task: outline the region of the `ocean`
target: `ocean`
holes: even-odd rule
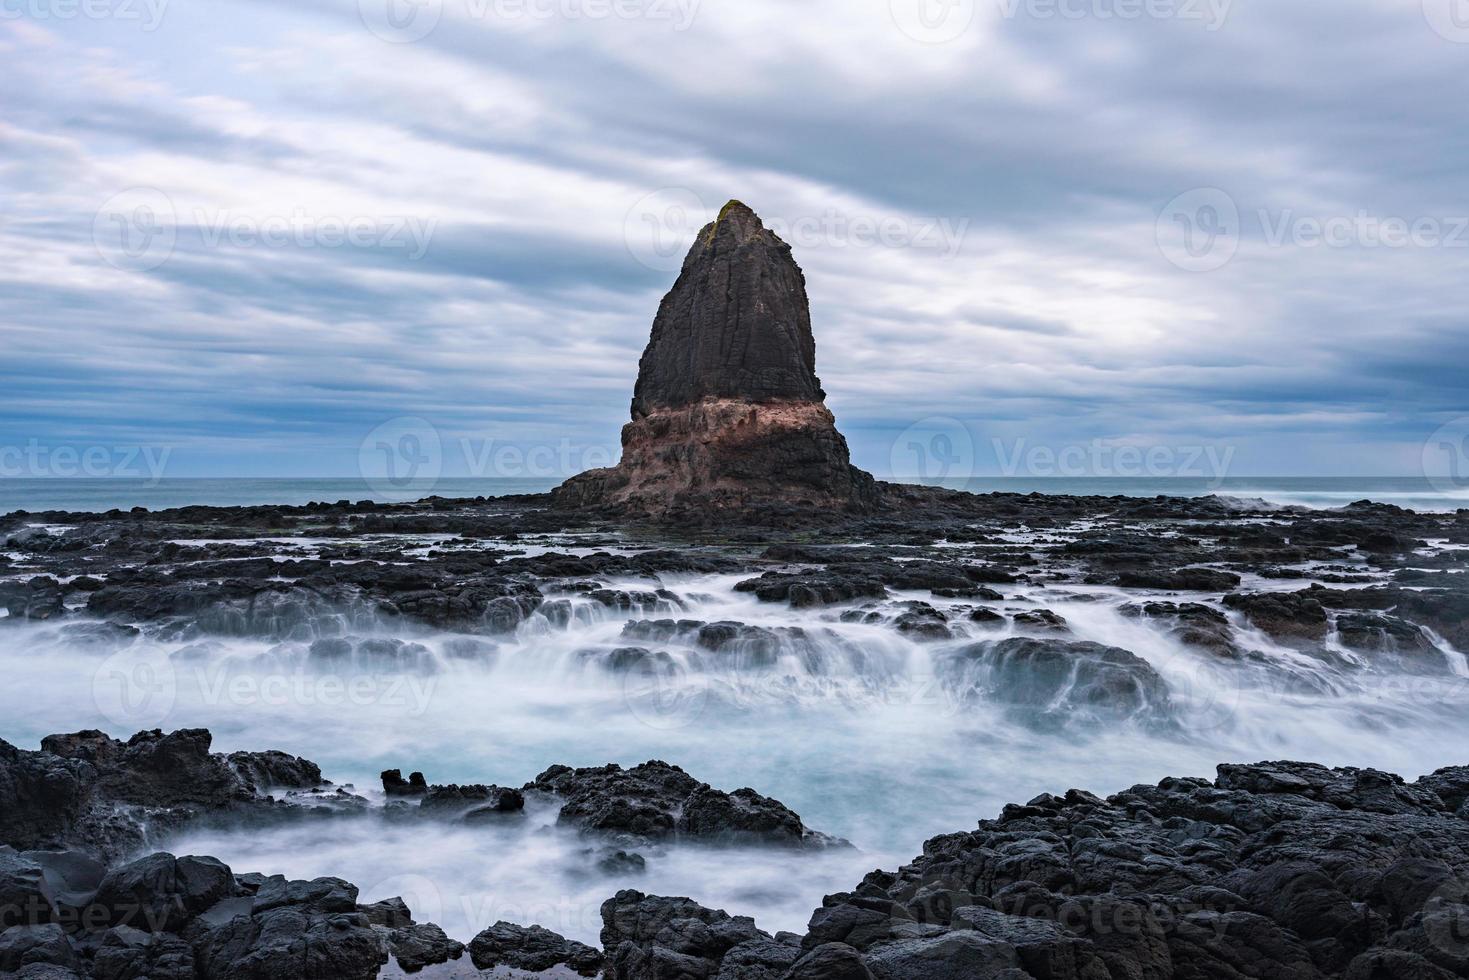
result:
[[[466,497],[540,493],[552,489],[561,479],[442,478],[431,483],[384,488],[359,478],[171,478],[162,480],[93,478],[59,479],[0,478],[0,515],[18,510],[92,512],[140,507],[153,510],[184,506],[299,505],[314,501],[360,500],[400,501],[431,496]],[[1451,511],[1469,507],[1469,486],[1458,487],[1421,477],[1235,477],[1219,481],[1200,478],[973,478],[963,481],[946,481],[941,485],[978,493],[999,492],[1073,495],[1194,496],[1213,494],[1280,505],[1332,508],[1365,499],[1422,511]]]

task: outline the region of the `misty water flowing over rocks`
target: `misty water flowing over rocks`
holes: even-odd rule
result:
[[[882,483],[853,468],[818,379],[804,282],[788,247],[734,201],[699,237],[653,327],[617,468],[585,474],[547,496],[6,515],[0,521],[0,974],[32,978],[324,978],[602,975],[627,980],[1162,980],[1166,978],[1444,978],[1469,976],[1469,511],[1426,515],[1376,502],[1315,511],[1237,499],[979,495]]]

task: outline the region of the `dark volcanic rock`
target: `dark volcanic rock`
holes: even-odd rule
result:
[[[1320,601],[1303,593],[1234,593],[1224,597],[1224,605],[1244,613],[1253,624],[1275,640],[1290,645],[1298,646],[1318,643],[1326,637],[1328,629],[1328,617]]]
[[[947,655],[948,681],[962,692],[972,691],[988,701],[1001,705],[1016,720],[1044,729],[1115,724],[1126,720],[1158,725],[1172,721],[1172,705],[1167,684],[1147,662],[1128,651],[1095,643],[1018,637],[972,644]]]
[[[278,751],[259,752],[235,752],[228,756],[228,763],[259,792],[265,792],[275,788],[290,789],[312,789],[326,784],[319,767],[310,761]]]
[[[518,813],[524,809],[525,799],[520,790],[492,785],[475,784],[462,786],[455,784],[440,786],[436,785],[428,788],[419,804],[420,812],[442,816],[452,816],[470,820],[482,820],[498,814]]]
[[[168,853],[157,853],[111,870],[102,881],[93,901],[111,912],[110,925],[125,925],[148,932],[178,931],[191,919],[220,901],[236,894],[237,886],[229,868],[213,858],[188,856],[176,858]]]
[[[552,767],[524,787],[526,791],[552,794],[563,802],[557,821],[592,833],[627,834],[650,839],[682,838],[722,844],[756,843],[818,847],[845,843],[805,827],[799,816],[778,801],[746,788],[727,794],[695,779],[676,766],[652,760],[627,770],[615,764],[593,768]]]
[[[45,737],[40,751],[24,751],[0,740],[0,842],[23,848],[81,847],[96,855],[112,858],[137,849],[145,841],[145,830],[175,829],[206,814],[262,818],[288,811],[294,805],[263,796],[263,783],[280,786],[312,786],[322,783],[319,769],[308,761],[280,753],[237,753],[228,757],[210,751],[211,735],[206,729],[185,729],[166,734],[157,730],[137,733],[125,742],[93,730]]]
[[[524,927],[500,920],[474,937],[468,947],[473,964],[483,971],[504,966],[538,973],[562,965],[585,976],[595,976],[602,965],[602,954],[590,947],[565,938],[554,932],[539,926]]]
[[[1233,573],[1207,568],[1186,568],[1175,570],[1157,570],[1126,572],[1119,575],[1117,583],[1120,587],[1177,591],[1197,591],[1224,592],[1238,587],[1241,582],[1240,576]]]
[[[422,924],[411,924],[386,930],[385,942],[399,965],[407,972],[415,972],[429,965],[443,963],[460,957],[465,949],[464,944],[449,938],[439,926],[430,923]]]
[[[382,772],[380,776],[385,795],[391,797],[414,796],[421,796],[429,791],[423,772],[412,772],[407,780],[403,779],[400,769],[390,769]]]
[[[601,939],[607,961],[607,975],[614,980],[673,980],[677,978],[714,978],[725,955],[746,943],[770,943],[771,937],[756,928],[752,919],[702,907],[688,898],[670,898],[646,895],[634,890],[623,890],[603,903]]]
[[[1198,603],[1178,603],[1149,601],[1142,603],[1131,603],[1120,608],[1120,612],[1126,616],[1158,621],[1170,625],[1169,634],[1182,643],[1205,649],[1217,655],[1231,659],[1238,659],[1242,654],[1237,646],[1227,617],[1218,609]]]
[[[1453,813],[1469,786],[1469,767],[1442,771],[1411,785],[1388,773],[1277,762],[1220,766],[1218,780],[1171,778],[1102,799],[1081,790],[1043,795],[969,831],[933,838],[919,857],[896,872],[873,871],[851,891],[827,896],[797,948],[758,932],[750,922],[684,900],[623,891],[603,905],[603,938],[612,977],[622,980],[766,980],[1172,980],[1450,979],[1469,975],[1469,884],[1469,822]]]
[[[556,490],[556,502],[568,507],[598,506],[646,516],[697,519],[698,515],[736,514],[753,505],[772,502],[868,511],[877,504],[877,488],[871,476],[850,465],[848,446],[836,428],[815,370],[815,349],[804,277],[786,245],[746,206],[733,200],[700,232],[671,291],[662,302],[640,365],[632,403],[632,420],[622,432],[623,457],[616,468],[583,473]]]
[[[752,593],[763,602],[789,602],[793,607],[800,608],[838,603],[860,598],[880,598],[886,596],[886,589],[879,580],[861,575],[828,572],[803,574],[797,573],[768,572],[757,578],[736,583],[735,591]]]
[[[48,576],[36,576],[24,582],[0,582],[0,606],[7,610],[9,617],[19,620],[49,620],[60,616],[63,611],[63,592],[59,582]]]
[[[791,256],[791,247],[765,228],[757,215],[740,202],[729,202],[715,221],[704,228],[687,256],[679,279],[662,303],[640,365],[632,403],[633,418],[643,417],[658,409],[682,407],[710,397],[755,401],[822,401],[825,395],[815,374],[815,350],[803,275]]]

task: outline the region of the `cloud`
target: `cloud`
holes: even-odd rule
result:
[[[927,417],[959,419],[978,439],[1231,445],[1238,472],[1399,473],[1426,436],[1465,405],[1463,263],[1469,244],[1446,240],[1468,208],[1458,167],[1469,107],[1448,98],[1467,49],[1432,31],[1417,0],[1357,4],[1226,4],[1218,30],[1181,18],[1109,19],[1105,0],[1071,5],[1080,18],[1047,19],[1035,3],[978,4],[972,25],[940,45],[905,35],[890,3],[642,0],[637,17],[592,16],[598,5],[444,0],[441,22],[416,43],[389,43],[366,29],[356,0],[169,5],[155,31],[121,20],[0,21],[0,323],[5,323],[0,443],[173,445],[177,474],[351,472],[362,437],[397,416],[428,418],[448,441],[489,437],[522,445],[615,446],[642,343],[681,249],[727,197],[744,198],[791,241],[809,279],[821,377],[860,464],[885,472],[896,435]],[[1169,203],[1205,187],[1223,194],[1239,221],[1216,241],[1197,208],[1170,222]],[[1381,247],[1359,229],[1434,221],[1438,242]],[[1186,245],[1234,243],[1227,262],[1189,272]],[[1353,227],[1342,243],[1309,243],[1311,228],[1336,221]],[[159,193],[142,213],[127,194]],[[168,241],[142,234],[160,220]]]

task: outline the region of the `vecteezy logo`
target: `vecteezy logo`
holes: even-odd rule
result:
[[[117,728],[131,730],[161,726],[172,712],[177,694],[177,676],[168,654],[156,649],[142,648],[125,650],[107,657],[97,668],[92,677],[93,701],[101,715]]]
[[[923,482],[965,482],[974,474],[975,452],[972,436],[964,422],[948,417],[929,417],[907,428],[892,444],[890,455],[890,474],[899,479],[917,479]]]
[[[399,502],[419,498],[431,492],[442,471],[442,444],[437,429],[427,420],[416,417],[399,417],[375,427],[363,440],[359,448],[359,471],[370,488],[386,499]]]
[[[1156,223],[1156,242],[1165,258],[1179,268],[1193,272],[1206,272],[1220,269],[1233,258],[1240,244],[1240,217],[1238,207],[1231,196],[1219,188],[1197,188],[1176,197],[1161,210]]]
[[[412,43],[427,37],[437,26],[443,12],[443,0],[358,0],[359,17],[364,26],[375,36],[390,43]]]
[[[1456,43],[1469,43],[1469,0],[1423,0],[1423,13],[1430,27],[1443,38]]]
[[[657,272],[672,272],[679,269],[694,237],[705,224],[708,210],[698,195],[685,187],[664,188],[644,196],[629,209],[624,222],[624,239],[630,254],[642,265]]]
[[[976,0],[889,0],[891,16],[899,30],[913,40],[926,44],[944,44],[955,40],[964,34],[972,24],[976,11]]]
[[[148,271],[162,265],[172,255],[177,239],[176,214],[172,201],[165,193],[153,187],[134,187],[112,196],[98,210],[94,218],[93,235],[94,246],[103,260],[118,269],[137,272]]]
[[[1424,474],[1435,489],[1449,494],[1461,494],[1469,489],[1469,417],[1462,417],[1440,427],[1425,441],[1422,451],[1422,465]]]

